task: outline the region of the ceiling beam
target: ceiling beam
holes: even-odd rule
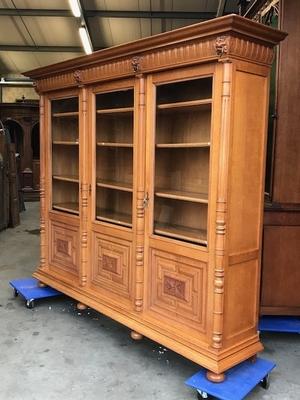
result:
[[[184,19],[203,20],[215,18],[216,13],[212,12],[193,12],[159,11],[128,11],[106,10],[85,10],[84,12],[86,18],[96,17],[125,18],[141,18],[176,19]],[[0,16],[30,16],[61,17],[73,17],[73,16],[70,10],[60,10],[38,9],[20,9],[0,8]]]
[[[218,17],[223,16],[225,12],[225,8],[226,6],[227,0],[219,0],[217,12],[216,17]]]
[[[91,31],[88,19],[86,13],[86,11],[81,0],[78,0],[82,13],[81,19],[81,23],[84,27],[85,26],[90,43],[91,47],[92,47],[92,51],[94,51],[94,42],[91,33]]]
[[[77,53],[75,52],[82,53],[84,48],[77,46],[40,46],[20,45],[0,45],[0,51],[12,51],[23,52],[21,51],[30,52],[72,52]]]
[[[0,8],[0,16],[36,16],[57,17],[73,17],[71,10],[64,10],[36,9],[27,9],[5,8]]]

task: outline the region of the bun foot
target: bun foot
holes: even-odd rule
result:
[[[130,333],[132,339],[138,341],[143,339],[143,335],[142,335],[139,333],[135,331],[131,331],[131,335]]]
[[[83,310],[87,309],[87,306],[85,304],[78,302],[76,306],[78,310]]]
[[[256,354],[254,355],[253,356],[249,358],[249,360],[251,363],[255,363],[257,360],[257,355]]]
[[[207,371],[206,376],[207,379],[212,382],[216,383],[220,383],[224,381],[225,379],[225,374],[223,373],[218,374],[211,371]]]
[[[38,286],[39,288],[43,288],[47,286],[46,284],[40,281],[38,281]]]

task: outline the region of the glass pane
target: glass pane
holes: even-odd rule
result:
[[[156,116],[155,167],[154,232],[159,235],[203,245],[207,245],[207,221],[208,199],[211,116],[212,78],[210,77],[158,86],[156,94]]]
[[[132,196],[133,174],[133,116],[134,94],[133,89],[128,89],[113,92],[98,94],[96,96],[96,202],[96,218],[101,221],[121,225],[128,227],[132,227]]]
[[[60,99],[51,101],[52,155],[52,205],[53,209],[75,214],[79,214],[79,137],[78,114],[78,97],[72,97],[70,98]]]

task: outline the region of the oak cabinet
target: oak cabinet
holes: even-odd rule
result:
[[[209,380],[222,381],[226,369],[252,356],[262,349],[256,329],[258,311],[263,188],[269,67],[272,60],[274,45],[284,38],[284,33],[232,15],[95,53],[81,58],[26,73],[35,80],[41,97],[41,123],[45,130],[42,143],[41,184],[41,263],[34,275],[40,280],[128,326],[134,331],[133,339],[145,335],[207,368]]]

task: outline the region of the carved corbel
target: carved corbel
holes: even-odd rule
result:
[[[39,82],[37,81],[33,81],[33,87],[38,95],[39,94],[40,94]]]
[[[134,56],[132,59],[131,63],[133,70],[134,73],[139,73],[141,69],[141,64],[140,66],[141,58],[142,57]]]
[[[229,40],[227,36],[220,36],[216,38],[214,46],[216,51],[216,54],[220,57],[227,55],[228,51],[229,44]]]
[[[82,85],[82,71],[80,70],[75,70],[73,74],[73,77],[75,81],[79,86]]]

